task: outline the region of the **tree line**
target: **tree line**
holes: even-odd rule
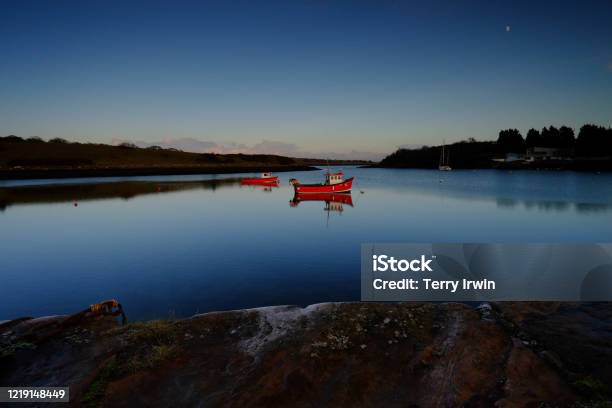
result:
[[[541,130],[530,129],[524,138],[518,129],[505,129],[500,131],[496,141],[478,141],[472,138],[448,145],[445,150],[446,155],[450,155],[450,165],[454,168],[501,168],[505,167],[524,168],[563,168],[581,170],[612,170],[612,128],[590,124],[586,124],[580,128],[577,137],[573,129],[567,126],[562,126],[558,128],[554,126],[545,127]],[[441,146],[424,146],[416,149],[399,149],[382,160],[378,166],[385,167],[414,168],[437,168],[441,152]],[[529,162],[520,160],[506,163],[503,159],[507,153],[526,154],[527,150],[535,147],[552,148],[562,150],[554,156],[563,156],[572,160],[567,160],[562,163],[548,163],[540,160]]]
[[[545,127],[540,131],[532,128],[527,133],[525,139],[517,129],[509,129],[501,130],[497,140],[497,144],[501,152],[506,153],[516,153],[521,154],[526,152],[528,148],[541,147],[552,148],[565,150],[567,154],[582,157],[595,157],[608,156],[612,155],[612,128],[600,126],[592,124],[586,124],[581,127],[577,137],[576,137],[572,128],[565,126],[558,128],[553,126]]]

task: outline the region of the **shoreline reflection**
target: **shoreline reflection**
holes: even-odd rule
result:
[[[201,189],[214,191],[218,189],[233,186],[239,184],[240,179],[236,178],[201,180],[189,181],[135,181],[77,184],[66,184],[6,187],[0,188],[0,211],[5,211],[8,207],[29,204],[43,204],[113,199],[118,198],[129,200],[138,196],[169,193],[187,190]]]

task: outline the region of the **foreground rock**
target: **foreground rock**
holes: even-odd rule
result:
[[[348,303],[315,305],[304,308],[284,306],[198,315],[185,320],[136,323],[120,327],[112,319],[91,317],[74,324],[66,324],[66,317],[34,319],[0,325],[0,385],[70,385],[73,405],[109,406],[439,406],[516,407],[535,406],[605,406],[610,397],[612,378],[612,304],[503,303],[475,308],[460,304],[405,303],[399,304]]]

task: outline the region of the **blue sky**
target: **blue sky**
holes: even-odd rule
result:
[[[390,152],[402,145],[436,144],[471,138],[494,139],[501,128],[516,127],[524,132],[529,128],[564,124],[577,128],[587,121],[612,126],[612,1],[561,2],[461,1],[408,2],[262,1],[8,1],[0,0],[0,135],[64,137],[72,140],[110,142],[122,139],[154,144],[163,141],[219,151],[270,151],[274,153],[360,156]]]

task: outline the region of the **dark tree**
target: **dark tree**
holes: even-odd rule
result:
[[[557,147],[564,148],[571,148],[574,146],[575,142],[574,130],[573,129],[566,126],[561,126],[559,130],[559,146]]]
[[[0,141],[11,142],[23,142],[24,140],[24,139],[18,136],[14,135],[8,135],[10,136],[0,137]]]
[[[526,139],[526,146],[532,148],[530,147],[542,146],[542,139],[539,131],[533,128],[532,128],[527,132]]]
[[[580,129],[576,143],[576,154],[582,156],[607,156],[612,155],[612,129],[590,124],[586,124]]]
[[[499,132],[499,136],[497,141],[497,145],[503,153],[525,153],[525,141],[520,133],[517,129],[507,129]]]
[[[541,132],[542,146],[547,147],[557,147],[558,142],[559,138],[559,130],[553,126],[551,126],[548,128],[544,127]]]
[[[57,137],[59,138],[54,138],[49,140],[50,143],[55,143],[66,144],[69,142],[65,139],[61,138]]]
[[[550,128],[543,128],[541,135],[541,146],[553,148],[560,148],[565,149],[573,147],[575,139],[574,138],[574,132],[571,128],[564,126],[558,129],[553,126],[548,127]]]
[[[28,140],[26,141],[30,142],[34,142],[39,143],[44,142],[42,138],[38,136],[32,136],[26,139]]]

